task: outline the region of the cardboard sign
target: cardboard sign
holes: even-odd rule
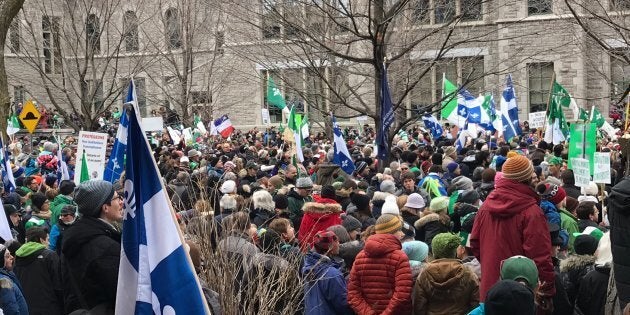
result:
[[[611,184],[611,171],[610,156],[610,152],[595,152],[594,155],[594,168],[593,181],[596,183]]]
[[[261,111],[262,122],[264,125],[268,125],[271,123],[270,118],[269,110],[265,108],[264,107]]]
[[[546,111],[543,111],[539,112],[529,113],[529,117],[528,121],[530,129],[531,128],[541,128],[544,126],[546,117]]]
[[[169,126],[167,129],[169,135],[174,144],[179,144],[179,143],[181,140],[180,133],[176,130]]]
[[[41,115],[31,100],[30,100],[25,103],[21,112],[19,115],[19,118],[22,123],[29,132],[29,133],[33,133],[37,126],[40,119],[41,119]]]
[[[142,126],[144,131],[162,131],[164,127],[163,126],[163,119],[160,115],[159,117],[148,117],[142,118]]]
[[[585,187],[589,185],[590,179],[590,173],[589,160],[582,158],[572,158],[571,161],[572,169],[574,173],[575,185],[581,187]]]
[[[76,158],[75,176],[74,181],[78,186],[80,182],[80,171],[83,164],[81,163],[87,163],[87,167],[90,179],[102,179],[103,177],[106,161],[106,150],[109,136],[105,133],[97,133],[95,132],[79,131],[78,144]],[[83,161],[82,154],[84,150],[87,161]]]

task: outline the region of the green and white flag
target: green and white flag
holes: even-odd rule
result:
[[[545,127],[545,133],[544,140],[549,143],[558,144],[565,140],[568,135],[569,137],[569,128],[564,115],[563,108],[569,108],[574,101],[570,95],[561,85],[554,81],[547,116]],[[576,109],[577,105],[575,105]]]
[[[79,181],[80,183],[90,180],[90,176],[89,171],[87,165],[87,161],[85,151],[85,149],[82,154],[81,164],[80,175],[80,179]]]
[[[443,100],[442,103],[441,118],[445,119],[454,124],[460,127],[463,127],[465,123],[465,119],[458,115],[458,103],[457,86],[452,83],[446,79],[445,75],[443,75],[442,96]]]
[[[268,82],[267,87],[267,100],[268,104],[272,105],[280,109],[284,112],[288,114],[290,113],[285,101],[280,91],[275,84],[273,78],[269,75],[267,82]]]
[[[300,134],[301,124],[301,116],[295,112],[295,106],[292,106],[289,117],[288,122],[288,127],[293,133],[295,141],[296,153],[297,158],[300,163],[304,161],[302,150],[302,138]]]
[[[617,130],[605,120],[604,116],[601,113],[595,106],[593,106],[591,111],[590,118],[591,122],[595,123],[597,127],[598,128],[604,131],[609,136],[613,138],[616,138],[616,134]]]
[[[7,135],[12,135],[18,132],[19,132],[20,128],[19,122],[17,116],[14,114],[13,113],[7,121]]]
[[[301,133],[302,139],[305,139],[309,137],[310,136],[309,129],[308,120],[308,116],[306,115],[302,118],[301,125]]]
[[[206,129],[202,120],[200,116],[198,115],[194,115],[194,127],[196,127],[202,135],[208,134],[207,133],[207,129]]]

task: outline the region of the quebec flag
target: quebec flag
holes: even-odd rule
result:
[[[432,137],[435,139],[439,138],[443,133],[443,129],[440,123],[435,116],[431,115],[427,113],[427,114],[422,117],[422,119],[426,128],[430,129]]]
[[[209,314],[198,280],[182,243],[167,194],[158,175],[157,168],[141,126],[136,106],[135,110],[127,110],[129,117],[126,174],[124,189],[125,205],[123,227],[121,256],[115,314]]]
[[[335,118],[331,113],[334,136],[334,154],[333,163],[339,165],[342,170],[351,176],[356,169],[343,137],[341,130],[337,124]]]
[[[502,120],[503,130],[504,139],[508,141],[515,136],[521,135],[522,131],[520,127],[518,116],[518,109],[516,101],[514,87],[513,87],[511,75],[508,75],[506,79],[506,85],[503,91],[500,103],[501,107],[501,116]]]
[[[458,95],[458,115],[466,120],[470,123],[476,123],[478,124],[482,122],[482,117],[481,106],[483,102],[483,99],[480,99],[474,96],[468,91],[462,87]]]
[[[106,181],[113,183],[119,179],[124,169],[125,154],[127,143],[127,129],[129,124],[126,110],[124,107],[120,119],[118,129],[110,157],[105,169],[103,179]],[[137,101],[135,85],[132,78],[129,83],[128,92],[125,100],[125,104],[131,104],[136,107]]]
[[[5,148],[3,143],[0,138],[0,148],[2,156],[1,163],[2,161],[2,179],[5,191],[13,192],[17,188],[11,166],[9,153]]]

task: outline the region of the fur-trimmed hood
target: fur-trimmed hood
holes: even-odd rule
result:
[[[385,192],[378,191],[374,192],[372,199],[373,202],[376,201],[380,200],[385,201],[386,197],[393,194],[391,194],[386,192]]]
[[[565,259],[560,262],[560,272],[567,272],[573,270],[581,269],[589,265],[593,265],[595,263],[596,257],[592,255],[572,255]]]
[[[342,209],[341,205],[337,204],[327,203],[329,204],[324,204],[313,202],[306,202],[303,207],[302,210],[306,213],[341,213]]]
[[[431,222],[440,220],[440,216],[438,214],[434,213],[431,213],[423,216],[414,223],[414,225],[416,229],[420,229],[428,223]]]

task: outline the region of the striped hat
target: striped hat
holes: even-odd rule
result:
[[[401,231],[402,227],[402,222],[399,216],[391,214],[382,214],[377,220],[375,225],[375,229],[377,234],[393,234],[399,231]]]
[[[531,161],[527,157],[519,155],[508,158],[502,167],[503,178],[514,180],[520,182],[526,182],[530,180],[534,171]]]

